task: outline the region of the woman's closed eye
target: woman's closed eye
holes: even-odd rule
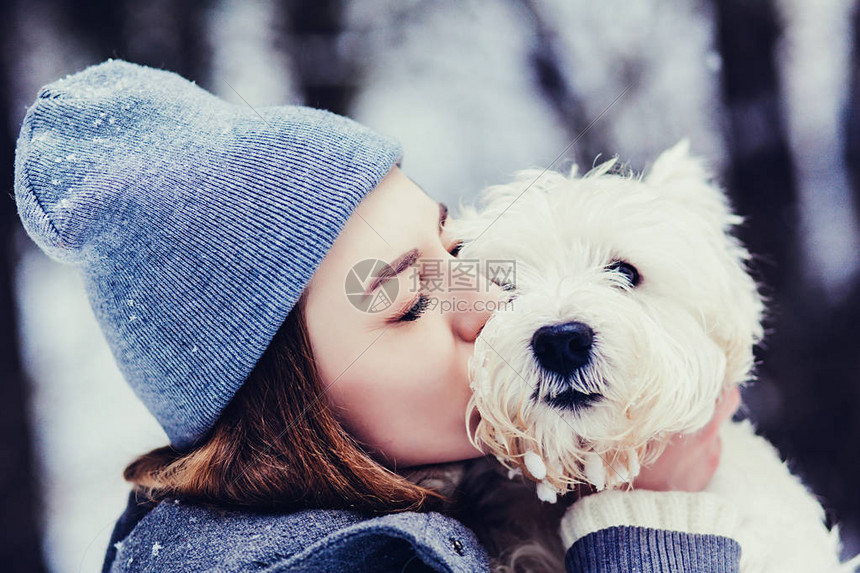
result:
[[[417,320],[431,305],[435,306],[437,298],[428,296],[422,292],[417,297],[412,299],[407,303],[407,307],[396,314],[390,321],[394,323],[409,322]],[[443,203],[438,203],[438,232],[440,239],[444,245],[445,239],[444,227],[447,220],[448,210],[447,206]],[[462,247],[462,241],[455,241],[452,247],[447,252],[453,257],[457,257]],[[426,278],[422,271],[419,275],[419,282],[423,285]],[[438,263],[442,261],[435,261]]]
[[[445,225],[448,219],[448,207],[443,203],[438,203],[439,215],[439,234],[441,238],[444,234]],[[462,247],[462,241],[456,241],[448,253],[455,257],[458,255]]]
[[[408,322],[416,320],[425,312],[434,300],[423,293],[419,293],[418,299],[413,299],[412,304],[404,311],[397,315],[394,322]],[[457,242],[448,253],[453,257],[457,256],[462,247],[462,242]]]
[[[417,320],[427,309],[431,301],[430,297],[420,292],[416,301],[404,312],[397,317],[397,322],[407,322]]]

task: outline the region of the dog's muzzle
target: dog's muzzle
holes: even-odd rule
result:
[[[544,326],[535,331],[531,343],[532,351],[539,365],[545,371],[559,376],[567,381],[578,371],[589,363],[594,342],[594,332],[589,326],[581,322],[569,322],[561,324]],[[570,410],[577,410],[589,405],[599,398],[599,394],[583,392],[583,388],[576,388],[571,384],[561,392],[544,398],[553,406]],[[537,399],[537,393],[533,398]]]

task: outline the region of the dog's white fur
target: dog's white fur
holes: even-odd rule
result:
[[[485,189],[478,208],[460,205],[460,214],[445,227],[463,243],[460,258],[515,261],[515,284],[510,284],[512,304],[492,316],[480,334],[470,366],[473,394],[466,420],[476,407],[482,416],[472,441],[511,470],[537,482],[537,495],[548,502],[582,482],[599,489],[628,487],[643,465],[656,460],[670,434],[700,430],[712,416],[716,400],[724,388],[750,380],[754,345],[762,338],[763,301],[745,266],[750,255],[731,233],[740,221],[700,160],[690,156],[688,143],[684,141],[663,153],[644,177],[612,171],[617,161],[611,159],[580,177],[574,167],[567,176],[553,171],[522,170],[512,183]],[[738,534],[744,571],[824,571],[838,565],[839,542],[837,532],[826,530],[822,506],[788,470],[774,448],[744,423],[727,423],[722,432],[723,452],[720,466],[708,489],[736,502],[745,520]],[[537,328],[572,321],[586,323],[595,334],[589,363],[567,378],[541,369],[529,344]],[[587,407],[562,411],[544,401],[570,386],[585,394],[599,394],[602,398]],[[619,260],[634,265],[642,282],[632,287],[612,265]]]

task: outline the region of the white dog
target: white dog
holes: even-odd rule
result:
[[[689,155],[686,140],[663,153],[646,176],[613,173],[614,159],[583,175],[523,170],[513,183],[486,189],[478,208],[460,206],[461,216],[448,222],[448,229],[463,242],[460,258],[514,262],[515,278],[502,279],[514,298],[510,308],[495,313],[481,332],[470,366],[474,393],[468,412],[477,407],[482,417],[472,441],[494,454],[503,465],[536,481],[538,497],[548,502],[583,482],[599,489],[628,487],[643,465],[656,460],[671,434],[693,432],[705,426],[723,389],[750,380],[754,345],[762,336],[762,301],[755,283],[746,270],[747,252],[730,232],[741,221],[699,161]],[[754,433],[749,422],[724,424],[720,466],[708,489],[735,502],[744,519],[739,535],[742,571],[816,572],[837,568],[840,545],[837,530],[827,530],[819,501],[788,470],[773,447]]]

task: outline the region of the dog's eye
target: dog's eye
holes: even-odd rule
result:
[[[635,287],[639,285],[641,281],[640,275],[637,269],[631,264],[624,261],[617,260],[610,263],[606,268],[607,271],[616,272],[623,276],[630,287]]]

